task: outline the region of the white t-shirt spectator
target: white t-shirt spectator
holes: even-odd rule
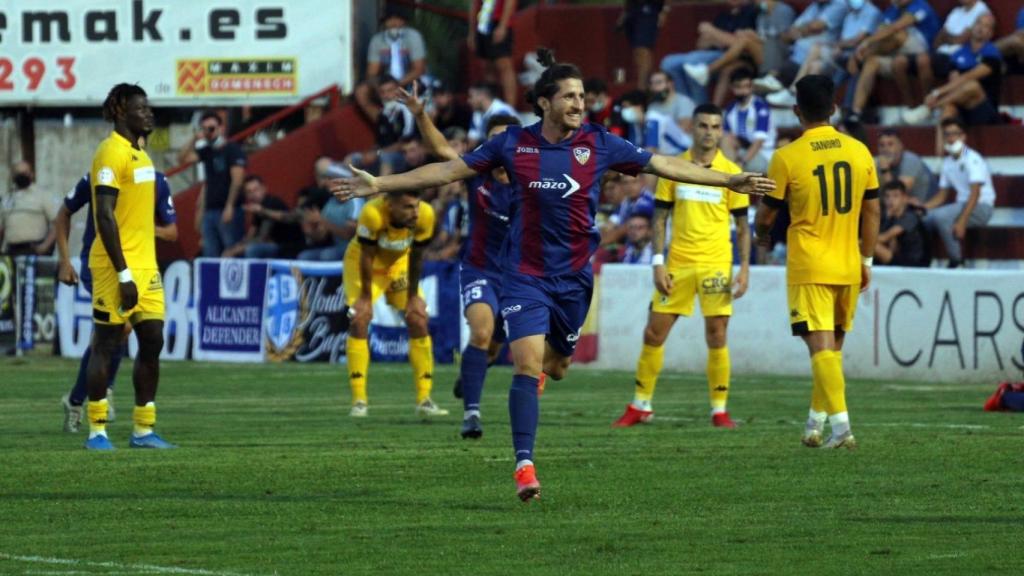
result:
[[[427,58],[425,44],[422,36],[416,29],[406,27],[395,30],[383,30],[373,36],[369,45],[367,58],[370,63],[380,63],[382,73],[386,72],[397,79],[402,79],[410,69],[413,62]]]
[[[642,141],[645,148],[657,150],[659,154],[672,155],[680,154],[692,147],[692,137],[685,132],[673,118],[649,109],[645,112],[645,122]]]
[[[468,137],[470,140],[481,141],[487,136],[485,132],[488,120],[493,116],[498,115],[509,115],[515,117],[519,117],[513,107],[498,98],[494,98],[488,109],[484,112],[474,111]]]
[[[971,28],[980,16],[991,12],[990,8],[982,0],[978,0],[973,7],[966,9],[961,5],[956,6],[947,17],[943,26],[946,32],[953,37],[958,36]],[[947,44],[938,48],[938,51],[944,53],[951,53],[960,47],[960,44]]]
[[[972,184],[981,184],[979,203],[994,205],[995,199],[995,192],[989,167],[987,163],[979,153],[966,146],[958,159],[947,155],[943,161],[939,185],[939,189],[951,189],[955,192],[954,201],[958,203],[965,203],[970,196]]]
[[[695,109],[696,105],[692,99],[685,95],[674,92],[668,100],[661,102],[649,102],[647,111],[654,111],[672,118],[678,122],[681,120],[689,120],[692,116]]]

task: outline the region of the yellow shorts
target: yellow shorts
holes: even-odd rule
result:
[[[860,289],[858,285],[790,284],[788,288],[789,313],[793,336],[805,335],[812,331],[851,331]]]
[[[121,325],[127,322],[134,325],[147,320],[163,320],[165,313],[164,291],[160,272],[156,269],[141,269],[131,270],[138,292],[138,304],[130,310],[121,310],[119,282],[116,271],[111,267],[91,269],[93,280],[92,300],[93,306],[93,319],[95,323],[109,325]]]
[[[387,304],[399,310],[404,310],[407,304],[408,280],[408,258],[401,258],[387,268],[374,268],[371,292],[371,302],[375,302],[382,294],[385,296]],[[343,274],[344,289],[347,303],[351,307],[358,298],[362,289],[362,282],[357,263],[350,265],[346,259]]]
[[[652,297],[651,310],[658,313],[676,315],[689,316],[693,313],[695,297],[699,298],[701,312],[704,317],[721,316],[732,316],[732,296],[731,289],[732,263],[720,264],[696,264],[667,270],[673,281],[673,289],[667,297],[656,290]]]

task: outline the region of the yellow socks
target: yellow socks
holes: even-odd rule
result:
[[[658,377],[662,369],[664,357],[664,346],[655,347],[643,344],[636,371],[636,386],[634,398],[634,404],[643,403],[647,405],[645,409],[650,409],[649,405],[653,397]]]
[[[353,404],[357,402],[367,403],[366,380],[370,358],[368,340],[349,336],[347,340],[346,354],[348,359],[349,377]]]
[[[845,380],[842,370],[841,352],[825,350],[815,354],[811,357],[812,373],[814,388],[812,392],[812,410],[819,412],[825,412],[829,415],[847,412],[845,397]]]
[[[106,426],[108,414],[108,400],[105,398],[98,401],[87,401],[87,415],[89,423],[90,432],[89,437],[91,438],[98,435],[106,435]]]
[[[728,396],[730,381],[730,372],[731,368],[728,347],[709,349],[707,358],[706,371],[709,393],[710,403],[713,413],[725,411]]]
[[[416,401],[417,405],[429,398],[432,387],[433,362],[432,341],[430,336],[419,338],[412,338],[409,342],[409,358],[412,368],[416,394]]]
[[[156,420],[156,410],[154,402],[150,402],[143,406],[135,406],[133,412],[133,421],[134,425],[133,434],[137,437],[141,437],[152,433]]]

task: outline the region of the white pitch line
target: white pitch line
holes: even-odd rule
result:
[[[0,560],[7,560],[30,563],[58,565],[107,568],[140,571],[156,574],[176,574],[198,576],[248,576],[241,573],[200,569],[195,569],[143,564],[126,564],[109,561],[99,562],[72,559],[36,556],[26,556],[10,554],[0,552]]]

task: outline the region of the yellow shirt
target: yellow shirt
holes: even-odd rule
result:
[[[667,203],[673,203],[672,228],[667,267],[702,263],[727,263],[733,261],[730,222],[730,211],[749,207],[749,196],[733,192],[727,188],[681,183],[665,179],[659,179],[655,197],[657,203],[663,206]],[[741,168],[731,161],[719,149],[711,164],[711,169],[731,174],[742,172]],[[687,151],[679,156],[683,160],[692,161],[691,151]]]
[[[361,211],[358,219],[356,236],[358,241],[348,243],[344,260],[358,264],[362,243],[375,244],[378,248],[374,263],[374,268],[388,268],[408,254],[414,242],[420,244],[428,242],[433,236],[435,217],[434,211],[429,203],[420,200],[417,221],[413,228],[397,228],[391,226],[386,196],[367,202]]]
[[[96,207],[96,187],[103,186],[117,189],[118,193],[114,214],[119,234],[121,247],[126,264],[130,269],[156,269],[155,230],[154,218],[156,195],[154,165],[145,151],[134,148],[130,142],[114,131],[108,138],[101,142],[94,156],[90,176],[93,187],[92,194],[92,205]],[[89,264],[92,268],[113,266],[96,226],[97,236],[91,247]]]
[[[775,180],[776,188],[769,196],[778,200],[787,200],[791,221],[787,234],[787,283],[792,284],[816,284],[851,285],[860,283],[861,262],[858,237],[862,202],[867,191],[877,192],[879,184],[873,159],[867,147],[858,140],[838,132],[831,125],[806,130],[801,137],[774,152],[767,175]]]

